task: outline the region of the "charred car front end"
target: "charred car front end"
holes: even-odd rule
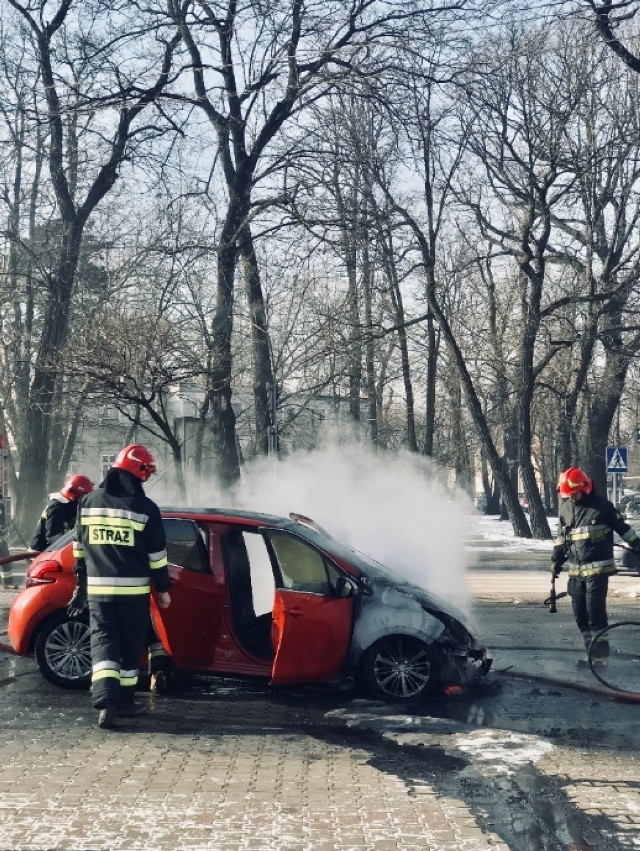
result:
[[[363,554],[344,550],[334,543],[332,549],[336,560],[352,569],[356,577],[355,588],[354,626],[346,667],[371,694],[387,701],[409,701],[418,699],[440,687],[455,685],[466,687],[477,683],[489,672],[492,662],[485,647],[479,646],[467,625],[467,616],[449,602],[405,580],[396,573]]]

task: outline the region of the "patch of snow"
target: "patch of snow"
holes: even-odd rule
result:
[[[639,584],[625,587],[612,591],[611,593],[616,596],[621,597],[636,598],[640,597],[640,582]]]

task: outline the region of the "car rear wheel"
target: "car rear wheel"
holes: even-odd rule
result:
[[[91,661],[88,623],[84,619],[71,618],[64,612],[47,621],[39,632],[35,645],[35,657],[40,671],[44,678],[56,686],[68,689],[79,689],[88,688],[91,677]]]
[[[372,645],[363,655],[360,666],[360,672],[362,683],[374,697],[393,702],[417,700],[430,692],[438,682],[439,668],[435,655],[431,648],[419,640],[409,636],[398,635],[384,638]]]

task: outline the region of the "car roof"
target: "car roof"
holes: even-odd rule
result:
[[[292,520],[280,516],[238,509],[199,507],[169,506],[160,506],[161,516],[169,516],[176,515],[182,518],[193,519],[222,521],[227,520],[234,522],[244,522],[254,525],[265,525],[278,526],[290,524]]]

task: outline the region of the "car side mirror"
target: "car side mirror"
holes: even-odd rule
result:
[[[335,587],[336,595],[340,598],[346,598],[357,595],[359,589],[356,583],[351,579],[345,576],[341,576],[337,579]]]

